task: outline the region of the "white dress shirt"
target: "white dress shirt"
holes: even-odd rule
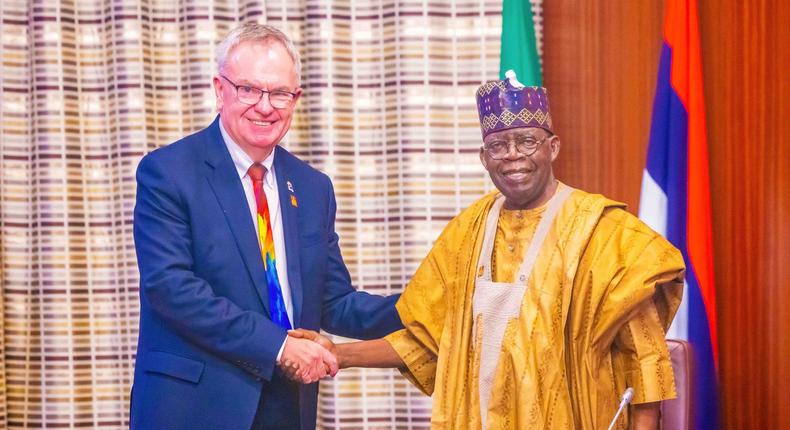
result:
[[[270,222],[272,226],[276,261],[276,268],[288,317],[293,328],[293,309],[291,293],[288,281],[287,264],[283,226],[277,182],[273,162],[275,151],[273,150],[269,156],[260,163],[268,170],[263,179],[263,186],[271,218]],[[248,173],[249,168],[254,162],[248,154],[228,135],[220,120],[219,127],[225,144],[230,154],[243,186],[253,224],[258,234],[257,211],[257,206],[252,183]],[[284,341],[276,358],[279,362],[285,343]]]

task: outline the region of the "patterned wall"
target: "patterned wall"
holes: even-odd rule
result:
[[[442,228],[462,207],[492,188],[478,161],[479,131],[473,95],[478,84],[498,76],[501,1],[319,1],[104,0],[3,0],[0,4],[2,55],[0,78],[0,282],[2,293],[0,377],[0,428],[80,427],[109,429],[128,427],[128,405],[138,320],[138,278],[131,231],[136,166],[143,154],[208,124],[215,112],[211,83],[214,43],[241,20],[267,22],[281,27],[294,38],[303,56],[303,96],[285,146],[333,177],[338,199],[338,228],[344,255],[357,287],[377,293],[400,292]],[[322,386],[318,417],[323,428],[421,428],[427,425],[431,404],[394,371],[350,369]]]

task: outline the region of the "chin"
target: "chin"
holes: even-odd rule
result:
[[[275,146],[276,148],[276,143],[271,143],[269,142],[265,143],[256,143],[252,146],[258,150],[267,151],[272,150]]]
[[[535,194],[535,187],[525,184],[521,186],[511,186],[506,188],[507,193],[503,192],[504,194],[513,201],[523,201],[530,200]]]
[[[272,146],[277,144],[280,140],[276,133],[265,133],[261,134],[253,134],[249,140],[253,146],[260,148],[264,148]]]
[[[538,197],[532,190],[510,190],[506,193],[500,190],[505,197],[509,207],[513,208],[524,209],[528,206],[532,205]]]

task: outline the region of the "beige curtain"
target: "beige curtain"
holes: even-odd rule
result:
[[[138,326],[138,279],[132,234],[136,166],[143,154],[209,124],[215,114],[211,77],[214,72],[213,45],[240,21],[269,22],[291,34],[303,55],[305,91],[285,146],[334,178],[338,201],[338,228],[344,255],[357,287],[377,293],[400,292],[447,220],[491,187],[478,161],[479,133],[473,94],[477,85],[498,75],[501,1],[260,1],[204,0],[94,1],[3,0],[0,4],[2,67],[0,71],[0,281],[2,304],[0,319],[0,428],[82,427],[128,428],[128,406]],[[325,428],[423,428],[430,416],[430,402],[393,371],[351,369],[322,385],[318,424]]]

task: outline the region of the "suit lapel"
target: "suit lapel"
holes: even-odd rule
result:
[[[299,252],[298,208],[295,204],[296,193],[286,163],[287,152],[278,145],[275,150],[274,165],[277,180],[286,251],[288,279],[293,305],[293,319],[294,327],[299,327],[303,301],[303,291],[301,281],[301,276]]]
[[[205,140],[206,154],[205,160],[208,167],[206,177],[222,209],[256,290],[267,315],[269,315],[268,292],[260,249],[244,191],[235,167],[222,138],[217,118],[207,129],[208,135]]]

